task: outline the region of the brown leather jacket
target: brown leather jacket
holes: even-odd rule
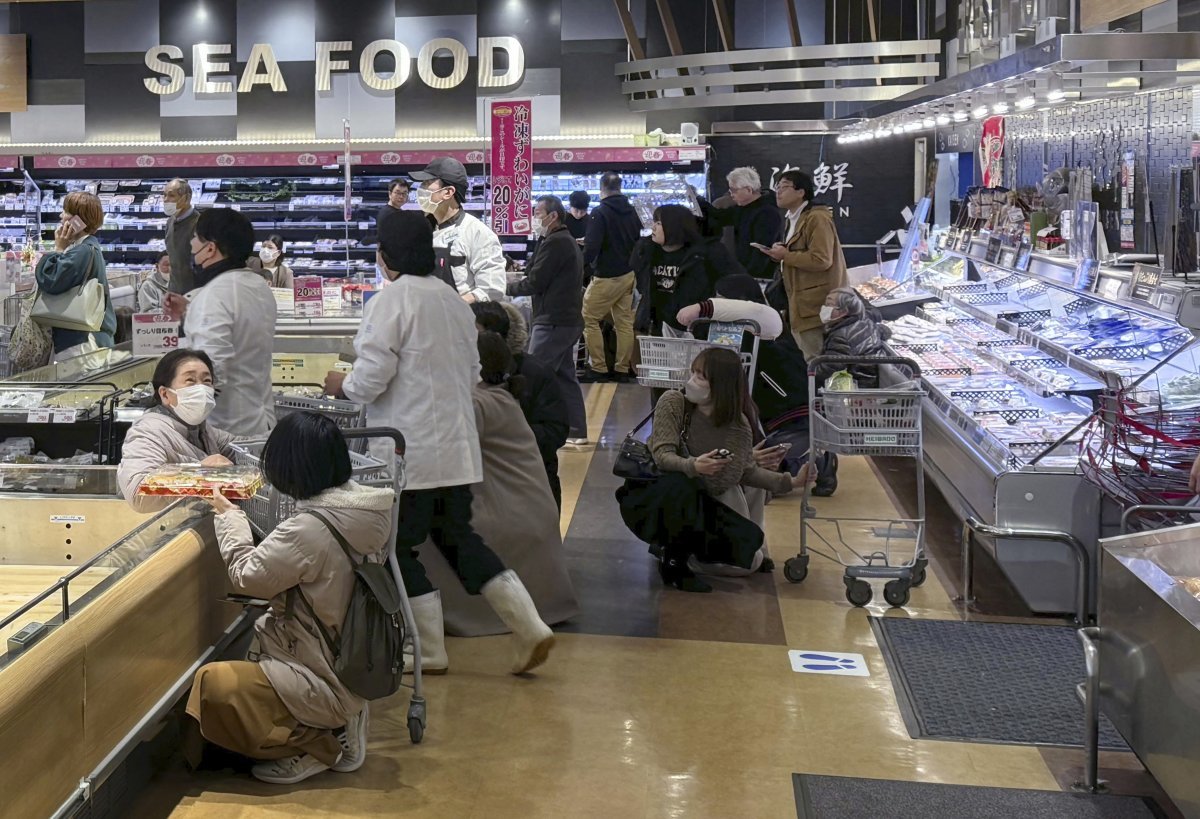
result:
[[[797,333],[823,326],[818,313],[830,290],[846,285],[847,278],[845,261],[830,208],[810,204],[800,215],[795,232],[789,236],[786,243],[788,251],[781,261],[781,272],[788,299],[788,316],[791,329]]]

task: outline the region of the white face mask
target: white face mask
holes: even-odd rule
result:
[[[280,256],[280,251],[276,249],[270,249],[264,248],[260,250],[259,257],[264,263],[269,264],[275,261]]]
[[[684,393],[687,400],[696,405],[706,405],[711,399],[711,392],[708,385],[701,384],[694,374],[686,383],[684,389]]]
[[[418,188],[417,193],[417,201],[420,208],[424,213],[433,214],[437,209],[438,205],[432,201],[434,191],[424,188]]]
[[[823,323],[827,323],[832,320],[834,308],[829,305],[822,305],[819,311],[819,317]]]
[[[171,409],[179,419],[190,426],[196,426],[204,422],[211,413],[215,407],[215,389],[210,385],[200,384],[186,387],[176,390],[169,390],[176,396],[177,404]]]
[[[174,202],[163,202],[163,212],[167,217],[175,216],[178,211],[178,205]]]
[[[547,226],[540,220],[534,221],[533,230],[534,235],[538,238],[544,238],[548,232]]]

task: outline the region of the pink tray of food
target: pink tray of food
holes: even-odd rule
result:
[[[211,496],[215,490],[230,499],[245,500],[253,497],[264,484],[264,479],[257,467],[241,466],[201,467],[197,465],[170,465],[159,469],[144,478],[138,488],[138,495],[167,496]]]

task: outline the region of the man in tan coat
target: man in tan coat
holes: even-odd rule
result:
[[[811,204],[814,189],[811,175],[792,170],[778,175],[775,191],[778,204],[787,211],[784,241],[762,251],[781,264],[781,273],[788,299],[788,317],[792,333],[807,360],[819,355],[823,346],[823,324],[820,311],[830,290],[846,285],[846,265],[830,208]]]

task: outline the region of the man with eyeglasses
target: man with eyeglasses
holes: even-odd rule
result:
[[[712,227],[733,226],[735,236],[735,256],[748,273],[758,279],[769,280],[774,277],[776,262],[762,253],[758,248],[768,248],[782,239],[783,220],[770,191],[763,191],[759,174],[753,167],[738,167],[728,174],[729,195],[735,204],[734,208],[718,209],[704,202],[705,216]]]
[[[821,354],[824,344],[824,324],[819,313],[830,291],[846,285],[847,277],[845,260],[830,208],[813,204],[814,186],[811,176],[801,171],[790,170],[778,175],[775,191],[778,204],[787,210],[787,232],[784,240],[761,250],[761,255],[781,264],[781,275],[788,300],[788,318],[791,330],[806,360]]]

